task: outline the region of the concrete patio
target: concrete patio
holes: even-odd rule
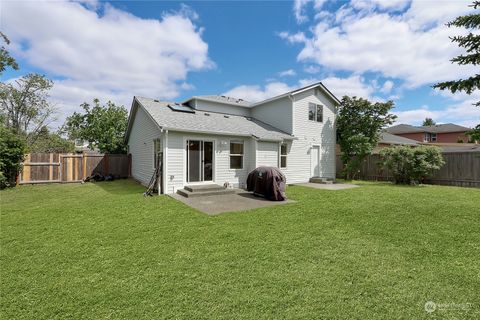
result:
[[[170,194],[171,197],[182,202],[187,205],[209,215],[216,215],[227,212],[242,211],[291,203],[295,203],[295,201],[288,199],[284,201],[271,201],[261,197],[256,197],[251,193],[244,190],[237,189],[235,193],[231,194],[227,194],[207,196],[188,198],[178,194]]]

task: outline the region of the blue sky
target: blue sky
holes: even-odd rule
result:
[[[473,68],[453,65],[448,60],[462,51],[449,41],[448,37],[465,31],[445,28],[444,23],[461,14],[471,12],[468,1],[430,1],[389,0],[324,1],[320,0],[244,2],[204,1],[185,2],[169,1],[119,1],[101,2],[93,0],[78,2],[50,1],[2,1],[0,27],[13,41],[9,48],[22,67],[18,72],[8,71],[3,76],[3,81],[11,81],[28,72],[44,73],[56,82],[50,97],[58,109],[58,118],[51,126],[58,125],[84,101],[90,101],[95,97],[112,100],[129,107],[134,94],[179,102],[193,95],[226,94],[252,101],[258,101],[316,81],[322,81],[338,98],[345,94],[361,96],[375,101],[394,100],[398,122],[418,124],[427,116],[439,122],[452,122],[472,126],[480,122],[480,111],[471,106],[472,102],[480,99],[479,95],[451,94],[434,90],[430,86],[438,81],[453,79],[473,73]]]

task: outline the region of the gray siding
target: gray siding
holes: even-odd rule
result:
[[[293,130],[293,135],[299,139],[293,141],[288,156],[288,163],[287,168],[283,170],[287,177],[289,183],[307,182],[311,176],[311,159],[310,150],[312,145],[320,145],[320,176],[331,178],[335,178],[335,141],[336,137],[335,128],[335,107],[333,102],[326,96],[318,90],[312,89],[295,95],[295,100],[293,104],[293,121],[294,125]],[[323,123],[320,123],[308,120],[308,103],[310,102],[323,105]]]
[[[246,116],[250,116],[250,108],[248,107],[237,106],[225,104],[199,100],[196,100],[193,102],[196,109],[199,110],[214,112],[231,114],[235,115]]]
[[[292,101],[287,97],[280,99],[256,106],[252,108],[251,113],[252,117],[269,124],[287,133],[292,134],[293,130],[293,126]]]
[[[167,185],[166,187],[167,193],[174,193],[178,190],[189,184],[186,180],[186,140],[205,140],[214,142],[214,173],[213,182],[222,186],[226,181],[236,187],[244,187],[248,173],[253,170],[255,158],[252,152],[254,141],[250,138],[216,135],[193,134],[169,131],[168,136],[168,147],[167,160],[168,164]],[[240,141],[244,141],[244,156],[242,169],[230,169],[230,140]]]
[[[154,170],[153,157],[153,143],[154,139],[161,138],[161,133],[157,126],[144,110],[140,107],[138,107],[133,122],[128,142],[129,152],[132,156],[132,177],[144,185],[148,185]]]
[[[257,144],[257,160],[256,158],[257,167],[262,166],[269,166],[278,167],[278,160],[279,142],[270,142],[258,141]]]

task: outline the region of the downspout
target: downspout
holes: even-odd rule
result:
[[[165,130],[164,135],[165,144],[164,142],[163,163],[163,169],[164,169],[162,173],[163,187],[164,194],[166,194],[169,192],[167,191],[168,185],[167,179],[168,167],[168,130]],[[163,127],[162,130],[163,132]]]

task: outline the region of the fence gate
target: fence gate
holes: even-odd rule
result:
[[[125,178],[130,176],[130,156],[123,154],[114,155],[106,154],[91,154],[87,153],[79,154],[37,153],[33,153],[27,155],[23,164],[23,169],[20,173],[17,180],[17,184],[59,183],[80,182],[87,177],[95,173],[106,175],[110,174],[117,178]]]

